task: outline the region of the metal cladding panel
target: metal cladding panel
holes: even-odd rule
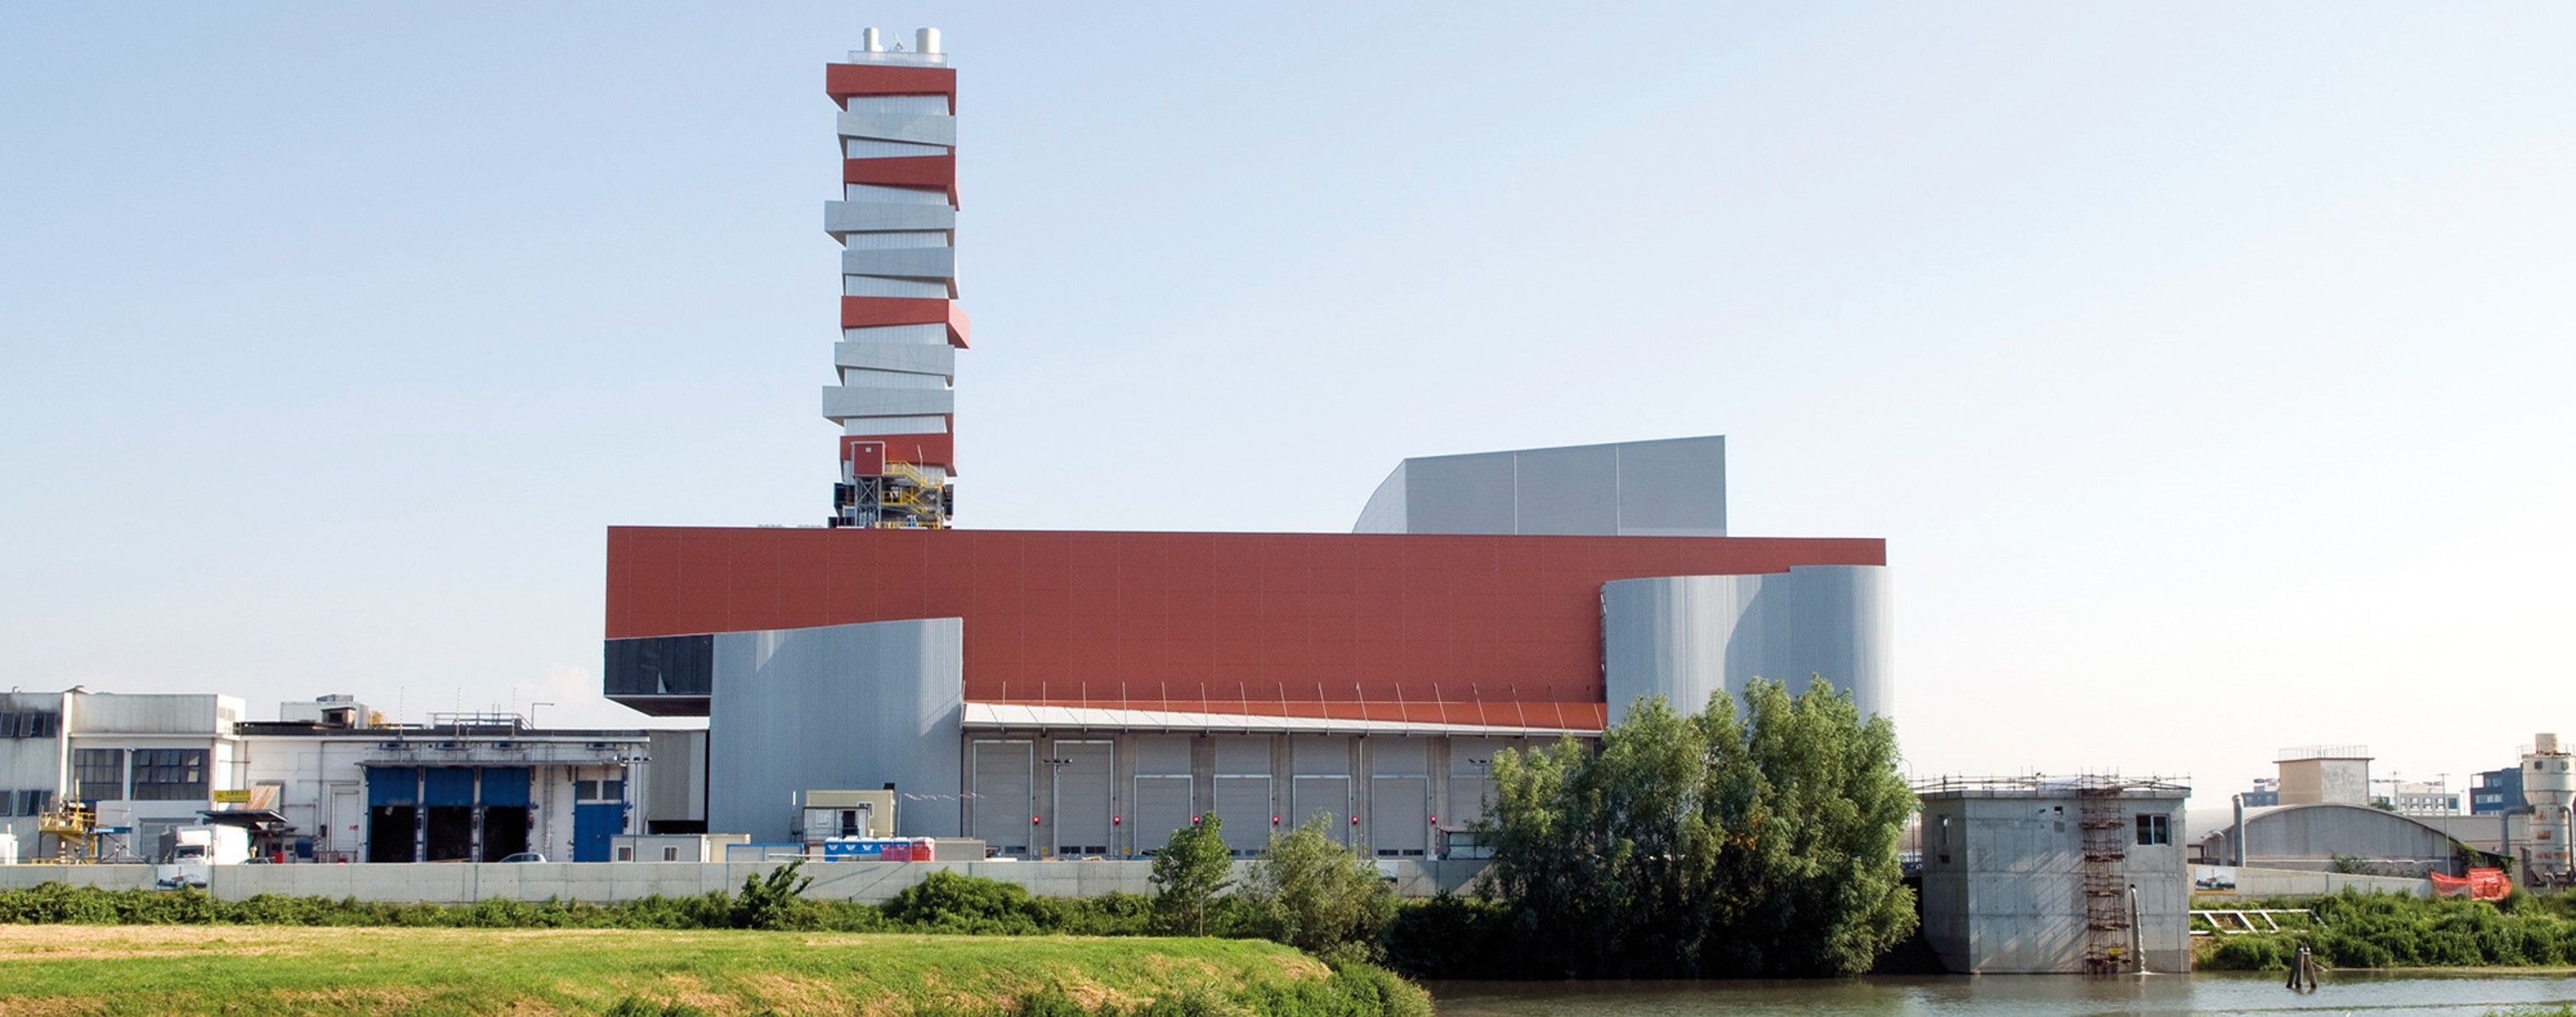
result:
[[[1132,741],[1133,760],[1135,772],[1140,775],[1170,776],[1175,775],[1187,776],[1193,772],[1190,738],[1178,736],[1141,736]]]
[[[944,415],[954,412],[954,391],[946,388],[883,388],[849,385],[822,387],[822,414],[828,418]]]
[[[1428,774],[1428,741],[1418,738],[1399,737],[1395,738],[1374,738],[1366,741],[1368,756],[1368,772],[1379,776],[1419,776]]]
[[[709,732],[709,828],[750,834],[755,842],[785,841],[794,819],[789,803],[806,790],[818,788],[874,788],[893,781],[899,793],[920,793],[897,810],[898,831],[905,836],[957,836],[959,824],[961,714],[961,622],[953,617],[720,634],[715,638],[713,698]]]
[[[955,113],[956,73],[953,68],[856,64],[827,64],[827,94],[837,103],[855,96],[916,95],[940,95],[948,97],[949,113]]]
[[[1394,534],[1408,532],[1406,487],[1408,483],[1408,465],[1400,463],[1370,496],[1353,528],[1354,533]]]
[[[1283,818],[1282,829],[1292,829],[1318,817],[1325,819],[1328,834],[1338,843],[1349,846],[1351,838],[1352,781],[1348,775],[1321,776],[1301,775],[1292,778],[1293,808]]]
[[[957,210],[945,204],[827,201],[825,205],[825,228],[827,233],[948,231],[956,228]]]
[[[924,324],[946,324],[949,342],[960,349],[969,346],[970,327],[967,317],[953,300],[934,298],[846,297],[842,298],[841,327],[845,329],[881,326]]]
[[[844,438],[842,442],[842,459],[849,464],[849,474],[858,477],[878,477],[886,475],[886,443],[880,440]]]
[[[1677,708],[1696,711],[1717,691],[1736,697],[1753,678],[1783,681],[1793,694],[1804,691],[1811,677],[1822,677],[1839,690],[1851,691],[1864,714],[1892,715],[1893,701],[1889,659],[1890,625],[1886,569],[1876,566],[1800,566],[1780,575],[1680,576],[1608,582],[1602,590],[1607,705],[1614,721],[1642,695],[1661,695]]]
[[[1410,535],[1111,533],[620,527],[608,531],[607,634],[610,638],[777,629],[911,618],[964,618],[967,699],[991,702],[1595,729],[1603,722],[1602,583],[1646,577],[1786,573],[1795,565],[1882,565],[1886,549],[1880,540]]]
[[[1619,465],[1614,445],[1526,451],[1514,454],[1517,533],[1614,535],[1619,532]]]
[[[1617,497],[1621,532],[1723,536],[1726,532],[1725,446],[1722,435],[1659,441],[1632,442],[1608,446],[1616,452],[1618,463]]]
[[[850,184],[864,184],[943,192],[950,206],[958,205],[955,155],[951,153],[941,155],[844,159],[843,182]]]
[[[1726,536],[1724,437],[1701,437],[1405,459],[1365,506],[1354,532],[1574,534],[1614,534],[1632,536]]]
[[[1408,480],[1406,533],[1507,534],[1518,533],[1516,462],[1511,452],[1409,460],[1407,464]]]
[[[431,767],[424,772],[424,805],[433,806],[472,806],[475,802],[475,771],[468,767]]]
[[[893,461],[945,467],[952,475],[955,471],[954,462],[953,436],[946,434],[919,434],[846,437],[842,441],[872,440],[883,443],[886,457]]]
[[[841,137],[867,139],[953,147],[956,143],[956,118],[950,115],[886,112],[869,110],[845,110],[837,116],[837,132]]]
[[[369,807],[407,806],[418,804],[420,800],[420,771],[415,765],[370,766],[365,769]]]
[[[841,256],[842,273],[847,274],[927,279],[952,279],[956,276],[955,249],[946,245],[890,248],[860,248],[845,250]]]

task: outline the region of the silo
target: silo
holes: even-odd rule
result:
[[[2532,808],[2534,825],[2552,824],[2557,841],[2553,851],[2564,870],[2576,857],[2568,851],[2576,842],[2576,813],[2571,813],[2571,801],[2576,801],[2576,764],[2576,758],[2564,751],[2553,733],[2536,733],[2533,748],[2523,756],[2523,793],[2526,804]]]

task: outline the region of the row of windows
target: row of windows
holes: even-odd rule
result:
[[[575,785],[575,797],[577,801],[615,801],[622,800],[625,783],[621,780],[576,780]]]
[[[60,714],[54,711],[0,711],[0,738],[55,738],[60,733]]]
[[[48,789],[0,791],[0,817],[13,816],[40,816],[51,808],[54,792]]]
[[[77,797],[83,800],[203,800],[209,797],[208,751],[197,749],[79,749],[74,752],[73,766]],[[132,794],[127,796],[125,784],[128,755],[131,759]]]

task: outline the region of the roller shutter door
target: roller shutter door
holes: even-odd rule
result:
[[[1140,776],[1136,779],[1135,814],[1128,819],[1133,829],[1135,853],[1159,852],[1175,831],[1191,826],[1194,783],[1190,776]]]
[[[1297,775],[1293,781],[1294,814],[1284,818],[1283,827],[1292,828],[1319,816],[1326,820],[1326,835],[1346,846],[1350,843],[1353,824],[1349,822],[1351,802],[1351,782],[1348,776]]]
[[[1071,857],[1103,856],[1109,854],[1112,830],[1113,744],[1103,741],[1059,741],[1052,743],[1051,764],[1054,768],[1053,825],[1056,855]]]
[[[1368,838],[1375,855],[1388,857],[1423,857],[1428,847],[1428,780],[1418,776],[1380,776],[1372,778]]]
[[[1217,775],[1214,785],[1214,798],[1217,814],[1224,819],[1221,833],[1228,848],[1238,855],[1248,855],[1266,846],[1271,834],[1272,805],[1271,801],[1272,781],[1269,776],[1239,776]]]
[[[1033,745],[1026,741],[976,741],[973,746],[973,836],[983,840],[1003,856],[1028,857],[1033,827],[1029,820],[1035,813],[1033,794]]]

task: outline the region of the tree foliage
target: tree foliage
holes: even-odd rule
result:
[[[1252,924],[1260,937],[1294,947],[1334,963],[1372,961],[1378,956],[1380,937],[1397,908],[1392,888],[1380,877],[1373,862],[1334,840],[1330,818],[1318,814],[1284,836],[1273,839],[1251,867],[1244,892],[1253,908]]]
[[[1231,886],[1232,856],[1221,835],[1222,819],[1210,811],[1195,825],[1175,830],[1153,861],[1150,879],[1158,890],[1155,900],[1156,915],[1166,930],[1189,935],[1206,935],[1208,911],[1214,898]]]
[[[1852,699],[1818,680],[1794,698],[1777,682],[1756,680],[1746,687],[1744,716],[1722,692],[1695,716],[1680,714],[1659,698],[1641,699],[1594,750],[1570,739],[1525,753],[1499,752],[1491,765],[1494,799],[1482,831],[1495,852],[1486,892],[1513,910],[1513,948],[1528,963],[1553,973],[1612,977],[1809,976],[1858,972],[1915,928],[1914,896],[1903,884],[1896,848],[1915,799],[1899,774],[1894,727],[1883,717],[1861,718]]]

